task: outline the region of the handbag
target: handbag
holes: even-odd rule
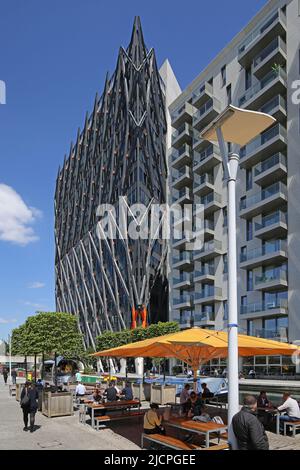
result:
[[[25,392],[25,394],[23,398],[21,400],[21,406],[22,408],[27,406],[28,404],[29,406],[30,399],[28,395],[29,394]]]

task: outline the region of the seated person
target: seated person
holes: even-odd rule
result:
[[[257,399],[257,407],[260,408],[268,408],[272,407],[272,403],[269,400],[265,391],[261,391]]]
[[[84,385],[80,382],[77,382],[77,385],[75,391],[76,397],[79,397],[82,401],[86,393],[86,389]]]
[[[184,411],[187,415],[187,417],[191,418],[196,415],[200,415],[201,413],[202,402],[198,395],[193,391],[194,392],[191,392],[190,396],[186,403],[182,406]]]
[[[180,394],[180,404],[182,405],[186,403],[190,397],[190,384],[186,383]]]
[[[291,397],[289,392],[284,392],[283,397],[283,402],[284,403],[276,408],[280,411],[284,411],[287,413],[285,414],[280,416],[280,430],[283,431],[285,421],[296,421],[300,420],[300,411],[299,406],[297,400],[296,400]]]
[[[117,395],[119,396],[121,391],[119,391],[121,390],[117,387],[116,382],[117,381],[113,380],[110,382],[112,383],[114,388],[115,388]]]
[[[91,397],[92,401],[96,403],[100,403],[102,400],[102,395],[99,388],[95,388]]]
[[[121,400],[125,400],[128,401],[133,400],[133,394],[131,384],[130,382],[126,382],[124,389],[122,390],[120,396],[121,394]]]
[[[206,406],[202,404],[201,408],[200,409],[200,415],[195,415],[193,416],[193,420],[198,421],[207,422],[211,421],[211,418],[209,414]]]
[[[165,435],[165,430],[163,426],[161,425],[162,421],[162,418],[158,413],[159,406],[155,403],[151,403],[150,405],[150,409],[145,413],[144,418],[144,431],[142,431],[146,434],[161,434]]]
[[[112,402],[117,400],[118,398],[116,389],[113,382],[110,382],[109,385],[109,387],[105,390],[104,395],[106,398],[108,402]]]
[[[202,398],[204,399],[213,397],[215,395],[208,389],[210,388],[208,388],[206,383],[202,383],[201,385],[202,389]]]

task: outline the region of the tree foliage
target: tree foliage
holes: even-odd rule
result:
[[[146,328],[141,327],[131,330],[124,330],[120,332],[114,332],[106,331],[100,336],[96,338],[97,351],[101,351],[115,347],[118,347],[126,344],[164,335],[172,333],[179,331],[179,326],[177,322],[158,322],[157,324],[153,324]]]
[[[80,358],[84,353],[82,336],[78,330],[76,318],[72,315],[68,313],[52,312],[39,312],[34,316],[28,317],[25,323],[12,331],[12,348],[13,354],[31,355],[43,353],[50,354],[56,353],[65,357]]]

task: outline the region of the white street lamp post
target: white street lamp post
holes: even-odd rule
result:
[[[237,292],[237,245],[236,232],[237,228],[236,221],[236,185],[237,173],[239,165],[239,155],[232,153],[228,153],[225,142],[234,143],[238,145],[245,145],[259,134],[276,122],[274,118],[266,114],[258,112],[241,109],[230,105],[201,133],[201,137],[212,142],[218,142],[224,165],[224,172],[227,179],[228,197],[228,413],[229,441],[233,449],[237,449],[237,442],[233,432],[231,424],[233,416],[239,411],[239,383],[238,360],[238,315]]]

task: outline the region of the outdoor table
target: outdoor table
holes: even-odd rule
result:
[[[263,408],[264,407],[259,407],[258,406],[257,411],[263,411],[267,413],[271,414],[274,416],[276,416],[276,434],[280,434],[280,417],[281,413],[278,409],[274,408],[267,408],[269,407]]]
[[[95,428],[94,417],[94,412],[95,410],[99,410],[114,411],[114,410],[130,408],[138,405],[139,409],[141,404],[139,400],[130,400],[128,401],[122,400],[118,401],[101,403],[97,404],[98,403],[92,403],[89,401],[83,403],[84,407],[85,417],[84,424],[86,424],[86,412],[88,408],[91,408],[91,424],[93,429]]]
[[[195,421],[184,418],[178,418],[176,419],[171,419],[165,423],[173,427],[187,431],[194,432],[198,434],[205,435],[205,445],[208,449],[210,442],[210,434],[222,431],[227,431],[229,426],[225,425],[218,424],[213,422],[203,422]]]

